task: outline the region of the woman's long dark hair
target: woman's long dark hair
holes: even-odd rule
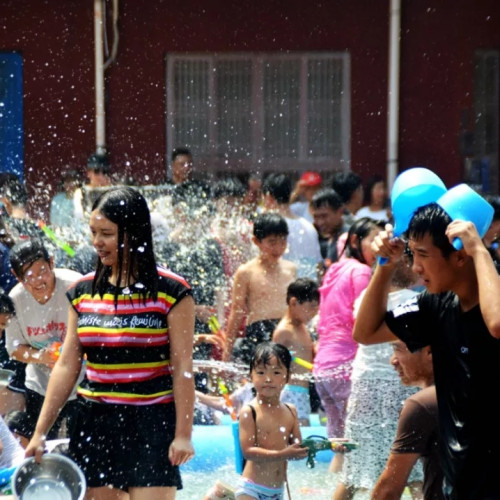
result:
[[[129,187],[114,187],[106,191],[97,198],[92,207],[92,211],[96,210],[109,220],[118,225],[118,267],[117,286],[115,290],[115,308],[117,305],[119,285],[123,276],[133,279],[138,293],[142,296],[144,301],[150,295],[156,302],[158,291],[158,275],[153,247],[150,214],[146,199],[136,190]],[[99,259],[92,287],[92,294],[99,293],[102,297],[111,273],[111,266],[104,266]],[[128,250],[127,269],[123,269],[124,263],[124,249]]]
[[[379,227],[376,221],[368,217],[364,217],[355,221],[349,229],[345,245],[342,252],[347,257],[353,258],[366,265],[366,261],[362,253],[361,244],[362,240],[370,234],[372,230]],[[353,245],[351,240],[354,235],[356,235],[356,245]]]

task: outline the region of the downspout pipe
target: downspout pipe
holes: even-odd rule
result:
[[[95,50],[95,95],[96,111],[95,121],[96,143],[96,154],[100,156],[105,156],[107,152],[106,144],[105,125],[104,81],[104,65],[103,42],[103,33],[104,29],[103,16],[103,0],[94,0],[94,28]]]
[[[388,95],[388,121],[387,144],[387,170],[386,175],[388,188],[391,189],[398,172],[399,160],[399,152],[398,148],[399,140],[399,95],[400,73],[400,39],[401,17],[401,0],[390,0],[390,26],[389,49],[389,72]]]

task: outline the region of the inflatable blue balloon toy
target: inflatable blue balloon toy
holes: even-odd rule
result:
[[[469,221],[474,224],[481,238],[483,238],[488,229],[491,224],[494,213],[494,208],[479,194],[466,184],[459,184],[449,190],[436,201],[445,211],[453,221],[458,220]],[[452,244],[455,249],[459,250],[463,248],[462,242],[459,238],[455,238]]]
[[[391,206],[394,222],[394,237],[399,237],[407,230],[411,219],[417,208],[432,202],[436,202],[446,191],[446,187],[442,180],[432,171],[423,167],[414,167],[400,173],[395,180],[394,184],[391,191]],[[378,262],[381,266],[388,260],[379,256]]]

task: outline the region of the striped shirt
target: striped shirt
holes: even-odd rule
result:
[[[94,273],[88,274],[78,281],[68,290],[67,295],[78,316],[78,334],[86,360],[86,374],[76,393],[88,399],[99,402],[113,404],[147,405],[173,402],[173,385],[169,346],[168,315],[173,306],[187,295],[191,295],[190,286],[183,278],[163,268],[158,267],[159,282],[157,300],[148,297],[145,302],[139,293],[142,285],[137,283],[129,287],[119,289],[118,302],[115,310],[115,286],[109,283],[102,297],[98,294],[92,296],[92,285]]]

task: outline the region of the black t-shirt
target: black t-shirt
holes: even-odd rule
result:
[[[411,351],[431,345],[440,419],[440,428],[442,439],[441,453],[447,493],[453,498],[484,498],[487,493],[499,491],[498,496],[493,498],[500,498],[500,486],[496,486],[498,470],[500,463],[500,428],[496,402],[500,389],[500,340],[492,337],[485,324],[478,305],[465,313],[461,310],[457,296],[450,292],[436,295],[425,292],[387,313],[386,322],[392,332],[405,342]]]

